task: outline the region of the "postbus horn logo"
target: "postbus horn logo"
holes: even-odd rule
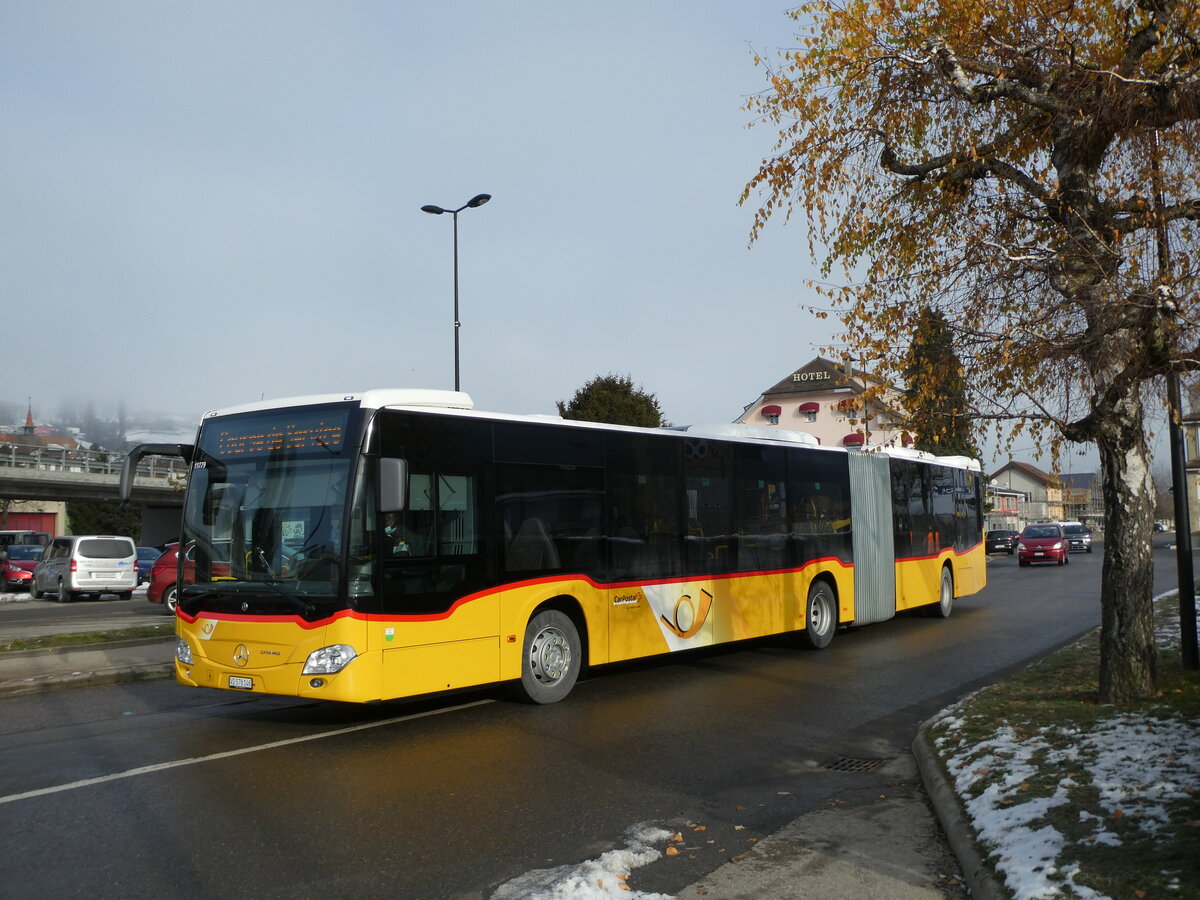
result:
[[[702,628],[712,607],[713,595],[701,588],[701,596],[698,610],[690,595],[686,594],[681,595],[675,605],[671,619],[665,614],[660,618],[668,629],[679,638],[686,639],[695,636]]]

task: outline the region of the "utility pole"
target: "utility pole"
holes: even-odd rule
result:
[[[1169,410],[1169,441],[1171,457],[1176,539],[1177,573],[1182,665],[1186,669],[1200,669],[1200,656],[1198,652],[1195,601],[1195,587],[1191,541],[1190,512],[1185,471],[1185,458],[1182,434],[1182,408],[1178,375],[1173,364],[1166,375]],[[1170,259],[1161,176],[1158,132],[1154,129],[1152,136],[1151,172],[1153,181],[1159,290],[1164,301],[1170,299],[1169,275]]]

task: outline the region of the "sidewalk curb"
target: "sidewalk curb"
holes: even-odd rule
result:
[[[159,663],[111,667],[88,672],[77,672],[66,674],[52,674],[14,681],[0,682],[0,697],[19,696],[67,688],[96,686],[141,681],[162,680],[174,676],[174,662]]]
[[[959,797],[945,776],[939,763],[924,736],[933,719],[921,725],[913,742],[911,749],[927,793],[946,837],[962,869],[964,879],[971,892],[972,897],[981,900],[1010,900],[1011,896],[997,879],[993,871],[980,854],[974,839],[974,830],[964,814]]]

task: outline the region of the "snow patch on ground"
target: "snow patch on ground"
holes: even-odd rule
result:
[[[1122,839],[1109,827],[1117,820],[1151,838],[1169,824],[1169,804],[1194,797],[1200,786],[1200,719],[1159,718],[1149,714],[1122,714],[1099,721],[1089,732],[1075,727],[1049,726],[1035,733],[1018,735],[1008,726],[999,726],[990,738],[974,744],[960,733],[964,725],[962,710],[969,698],[945,711],[936,723],[947,731],[934,742],[981,841],[987,847],[1015,900],[1047,900],[1065,897],[1098,898],[1104,896],[1075,880],[1081,871],[1067,838],[1045,820],[1050,810],[1072,804],[1081,785],[1066,772],[1088,773],[1091,788],[1099,792],[1099,807],[1105,815],[1081,809],[1079,819],[1090,827],[1089,841],[1109,846],[1122,846]],[[1029,797],[1026,792],[1031,778],[1055,770],[1065,773],[1048,796]],[[1159,630],[1159,647],[1164,653],[1179,645],[1179,622],[1168,618]]]
[[[536,870],[524,874],[502,885],[491,896],[495,900],[600,900],[607,898],[621,898],[628,900],[675,900],[668,895],[631,890],[627,882],[633,870],[654,861],[664,855],[651,844],[670,839],[674,833],[651,825],[643,825],[633,827],[625,836],[626,847],[606,852],[598,858],[575,865]]]

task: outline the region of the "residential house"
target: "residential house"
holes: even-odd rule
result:
[[[985,487],[986,498],[985,530],[990,531],[1002,530],[1019,531],[1023,528],[1025,519],[1022,507],[1028,504],[1029,495],[1025,491],[999,486],[989,482]]]
[[[1020,511],[1018,529],[1031,522],[1062,521],[1065,517],[1063,487],[1058,477],[1045,472],[1030,464],[1011,460],[989,478],[989,482],[996,487],[1017,492],[1027,497]]]

